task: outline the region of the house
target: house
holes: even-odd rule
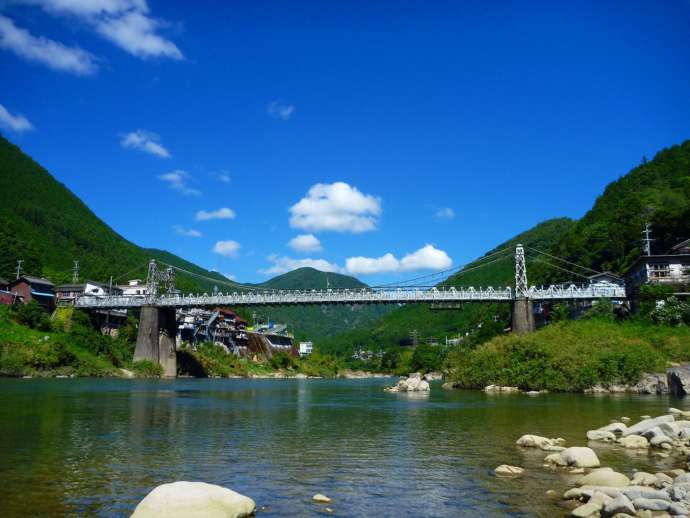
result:
[[[128,281],[128,284],[124,285],[119,285],[118,288],[122,290],[122,295],[127,296],[144,296],[148,295],[148,287],[146,283],[142,283],[141,279],[133,279]]]
[[[19,297],[9,291],[9,281],[3,278],[0,278],[0,304],[9,305],[13,304],[19,301]]]
[[[306,342],[300,342],[299,345],[299,356],[301,357],[305,357],[310,355],[313,351],[313,344],[310,340]]]
[[[606,272],[598,273],[588,277],[590,285],[597,287],[608,287],[612,285],[620,286],[624,286],[624,280],[610,272]]]
[[[52,310],[54,306],[55,295],[54,290],[54,284],[49,280],[42,278],[30,276],[21,276],[9,284],[9,291],[19,297],[24,304],[26,304],[33,300],[37,302],[46,309]]]
[[[55,290],[56,292],[58,304],[63,304],[72,303],[79,297],[86,295],[91,296],[120,295],[124,292],[122,289],[116,286],[110,287],[106,284],[101,283],[94,281],[87,281],[82,284],[66,284],[57,286]]]
[[[625,281],[628,292],[632,293],[638,291],[641,286],[646,284],[679,286],[690,285],[690,240],[686,240],[673,247],[669,254],[655,255],[644,255],[639,257],[630,267],[625,274]]]

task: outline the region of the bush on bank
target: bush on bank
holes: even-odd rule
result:
[[[579,391],[597,384],[635,384],[644,373],[663,371],[671,361],[690,361],[690,328],[652,326],[637,322],[617,323],[607,319],[587,319],[555,323],[531,334],[499,336],[472,350],[455,350],[449,354],[448,363],[451,378],[463,386],[478,388],[493,384],[517,386],[526,390]]]

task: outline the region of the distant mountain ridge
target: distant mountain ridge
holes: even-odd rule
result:
[[[286,290],[295,289],[321,289],[332,288],[330,289],[361,288],[368,286],[357,278],[337,273],[328,272],[324,272],[311,267],[303,267],[280,275],[257,285],[258,286],[273,289],[282,289]]]

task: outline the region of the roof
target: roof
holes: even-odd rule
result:
[[[85,285],[83,284],[62,284],[64,285],[60,285],[56,286],[56,290],[61,291],[75,291],[81,289],[82,291],[85,287]]]
[[[672,247],[672,250],[677,250],[690,247],[690,239],[687,239],[679,243]]]
[[[48,279],[24,275],[12,282],[11,284],[14,284],[21,280],[25,280],[27,282],[31,284],[42,284],[50,286],[54,286],[54,284],[50,281]]]

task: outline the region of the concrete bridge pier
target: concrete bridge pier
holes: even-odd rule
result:
[[[536,329],[534,315],[533,305],[531,300],[527,298],[522,298],[514,300],[512,310],[512,332],[517,333],[526,333],[534,331]]]
[[[134,361],[147,360],[160,364],[163,369],[163,377],[176,377],[176,362],[175,343],[177,331],[175,308],[161,308],[153,306],[142,306],[140,314],[138,333],[134,357]]]

